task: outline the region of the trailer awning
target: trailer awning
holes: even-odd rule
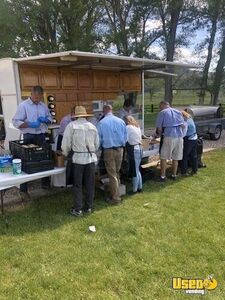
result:
[[[165,71],[167,74],[164,75],[170,75],[169,73],[176,73],[176,69],[187,68],[200,68],[202,67],[192,64],[185,64],[177,62],[172,62],[157,60],[143,58],[129,57],[116,55],[100,54],[87,52],[72,51],[62,52],[51,54],[43,54],[36,56],[22,58],[12,59],[20,65],[26,64],[27,65],[32,65],[53,66],[62,68],[77,69],[103,70],[122,71],[142,71],[151,70],[152,74],[156,70],[155,74],[162,75]]]

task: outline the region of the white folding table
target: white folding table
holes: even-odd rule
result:
[[[3,215],[4,213],[4,190],[8,189],[15,186],[19,186],[20,184],[35,180],[49,176],[61,174],[65,172],[65,167],[61,168],[55,168],[51,170],[36,173],[30,174],[25,173],[23,172],[19,175],[15,175],[11,172],[7,173],[0,173],[0,184],[1,202],[1,211]]]

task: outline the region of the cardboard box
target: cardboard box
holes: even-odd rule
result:
[[[55,166],[58,167],[64,167],[65,163],[65,158],[62,154],[61,152],[55,152],[54,154]]]
[[[109,178],[103,178],[105,179],[101,179],[102,186],[101,184],[100,189],[106,192],[107,194],[109,187]],[[119,189],[119,196],[127,195],[126,194],[126,186],[122,184],[120,184]]]
[[[150,140],[148,139],[142,139],[142,142],[143,150],[149,150],[149,148]]]

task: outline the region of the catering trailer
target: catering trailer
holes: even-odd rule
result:
[[[18,139],[18,131],[13,128],[11,121],[19,103],[29,97],[32,86],[41,85],[44,89],[44,100],[49,107],[54,120],[55,125],[59,124],[62,117],[68,114],[72,106],[77,105],[84,105],[89,113],[99,112],[103,106],[104,102],[113,101],[120,95],[131,93],[142,93],[141,108],[141,123],[143,131],[144,129],[144,82],[145,76],[151,77],[172,76],[176,76],[177,68],[196,68],[196,66],[186,64],[156,60],[121,56],[74,51],[67,51],[58,53],[41,55],[21,58],[10,58],[0,59],[0,95],[1,99],[0,112],[0,118],[4,119],[4,123],[7,141]]]
[[[192,117],[195,122],[196,126],[196,129],[199,136],[203,136],[207,135],[209,136],[211,140],[216,140],[220,139],[221,135],[223,129],[225,129],[225,119],[223,116],[223,110],[222,106],[190,106],[185,109]]]

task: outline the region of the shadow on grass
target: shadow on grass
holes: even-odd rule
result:
[[[14,236],[15,235],[22,235],[33,232],[37,232],[49,230],[53,230],[56,228],[69,223],[80,220],[85,218],[76,218],[70,215],[69,212],[73,202],[73,192],[74,191],[71,189],[60,191],[58,193],[33,199],[30,203],[25,204],[23,208],[22,205],[17,209],[13,211],[5,209],[5,215],[0,215],[0,235]],[[95,206],[95,211],[104,209],[108,206],[104,200],[104,196],[102,192],[96,189]]]
[[[60,191],[54,194],[33,199],[34,200],[18,210],[12,211],[5,209],[5,216],[0,216],[0,235],[14,236],[43,231],[52,230],[59,227],[76,221],[80,224],[85,218],[81,218],[77,219],[69,214],[69,211],[72,205],[73,199],[73,191],[70,187],[69,189]],[[144,183],[144,192],[151,194],[151,192],[156,192],[160,193],[160,191],[185,179],[184,177],[180,177],[176,180],[168,180],[164,183],[156,182],[157,178],[159,178],[159,170],[155,169],[155,173],[154,180],[149,180]],[[108,204],[104,200],[104,193],[98,189],[96,189],[96,195],[94,205],[95,211],[102,210],[108,208]],[[127,192],[131,187],[131,183],[126,181]],[[124,198],[125,201],[129,200],[130,196],[126,195]],[[170,176],[170,170],[167,171],[167,176]],[[119,208],[123,210],[123,205]]]

